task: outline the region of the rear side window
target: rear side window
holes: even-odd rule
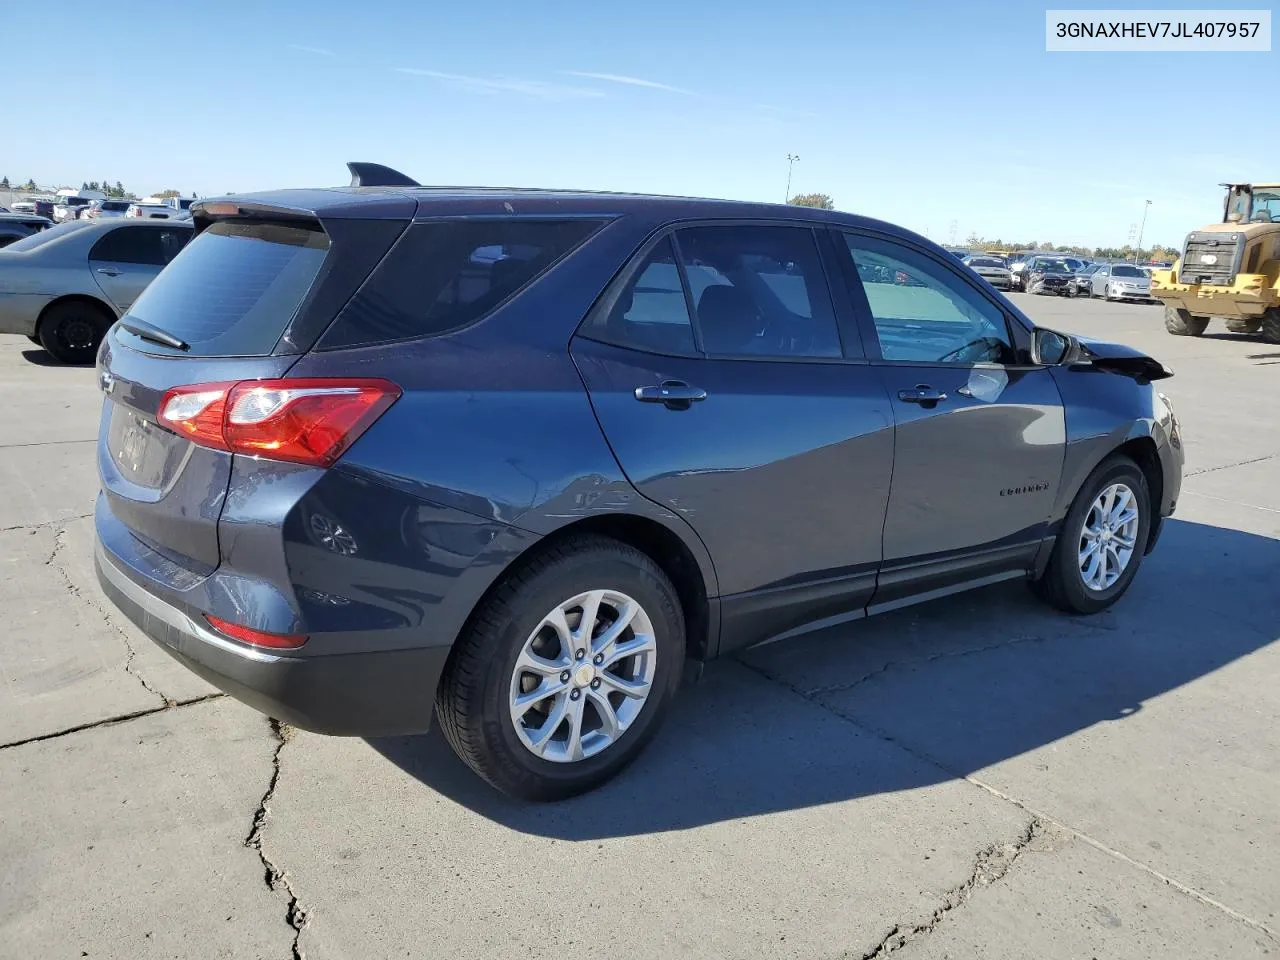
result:
[[[826,279],[812,231],[804,227],[743,225],[692,227],[677,233],[704,350],[710,355],[737,357],[841,357],[840,340]]]
[[[464,327],[485,316],[513,294],[537,278],[596,231],[603,222],[596,220],[543,221],[518,219],[419,222],[409,228],[376,271],[368,284],[342,313],[322,339],[321,348],[329,349],[437,335]]]
[[[151,283],[130,310],[130,314],[185,341],[190,347],[184,356],[258,356],[269,355],[318,276],[330,244],[322,230],[285,224],[221,221],[206,229]],[[139,349],[165,351],[164,347],[139,341]],[[122,331],[120,335],[128,339],[134,336]]]

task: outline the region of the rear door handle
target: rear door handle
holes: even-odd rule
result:
[[[98,273],[111,277],[116,277],[121,275],[121,271],[111,268],[104,267],[96,269]]]
[[[649,403],[661,403],[672,409],[688,409],[692,403],[705,400],[708,394],[705,390],[677,380],[664,380],[658,385],[643,386],[635,388],[634,395],[638,401]]]
[[[919,384],[913,389],[899,391],[898,397],[902,402],[915,403],[927,408],[935,407],[939,402],[947,399],[947,394],[937,390],[926,384]]]

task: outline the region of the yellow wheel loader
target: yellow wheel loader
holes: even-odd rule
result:
[[[1223,318],[1230,333],[1259,334],[1268,342],[1280,343],[1280,183],[1252,184],[1222,184],[1227,188],[1222,221],[1194,231],[1187,236],[1181,256],[1170,270],[1153,270],[1151,294],[1165,304],[1165,325],[1169,333],[1182,336],[1201,336],[1212,317]]]

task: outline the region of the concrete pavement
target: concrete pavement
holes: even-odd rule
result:
[[[1280,634],[1280,425],[1280,347],[1235,337],[1170,338],[1155,307],[1014,295],[1045,326],[1133,343],[1166,361],[1178,375],[1166,385],[1185,427],[1189,471],[1177,515],[1124,601],[1096,618],[1067,618],[1040,605],[1013,583],[756,650],[709,668],[704,683],[684,690],[665,729],[632,770],[594,794],[554,806],[521,806],[496,795],[466,771],[436,736],[365,742],[293,732],[218,694],[156,649],[102,599],[91,569],[94,439],[100,402],[91,369],[50,366],[26,339],[0,336],[0,602],[6,627],[0,640],[0,957],[572,957],[1039,958],[1254,957],[1280,954]]]

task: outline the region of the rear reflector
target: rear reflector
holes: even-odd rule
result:
[[[382,379],[334,379],[308,378],[214,383],[177,387],[166,392],[159,405],[158,423],[200,445],[240,454],[325,467],[335,462],[401,395],[399,386]]]
[[[305,635],[278,634],[260,631],[226,621],[205,613],[205,619],[219,632],[229,637],[254,646],[278,649],[288,649],[301,647],[309,638]]]

